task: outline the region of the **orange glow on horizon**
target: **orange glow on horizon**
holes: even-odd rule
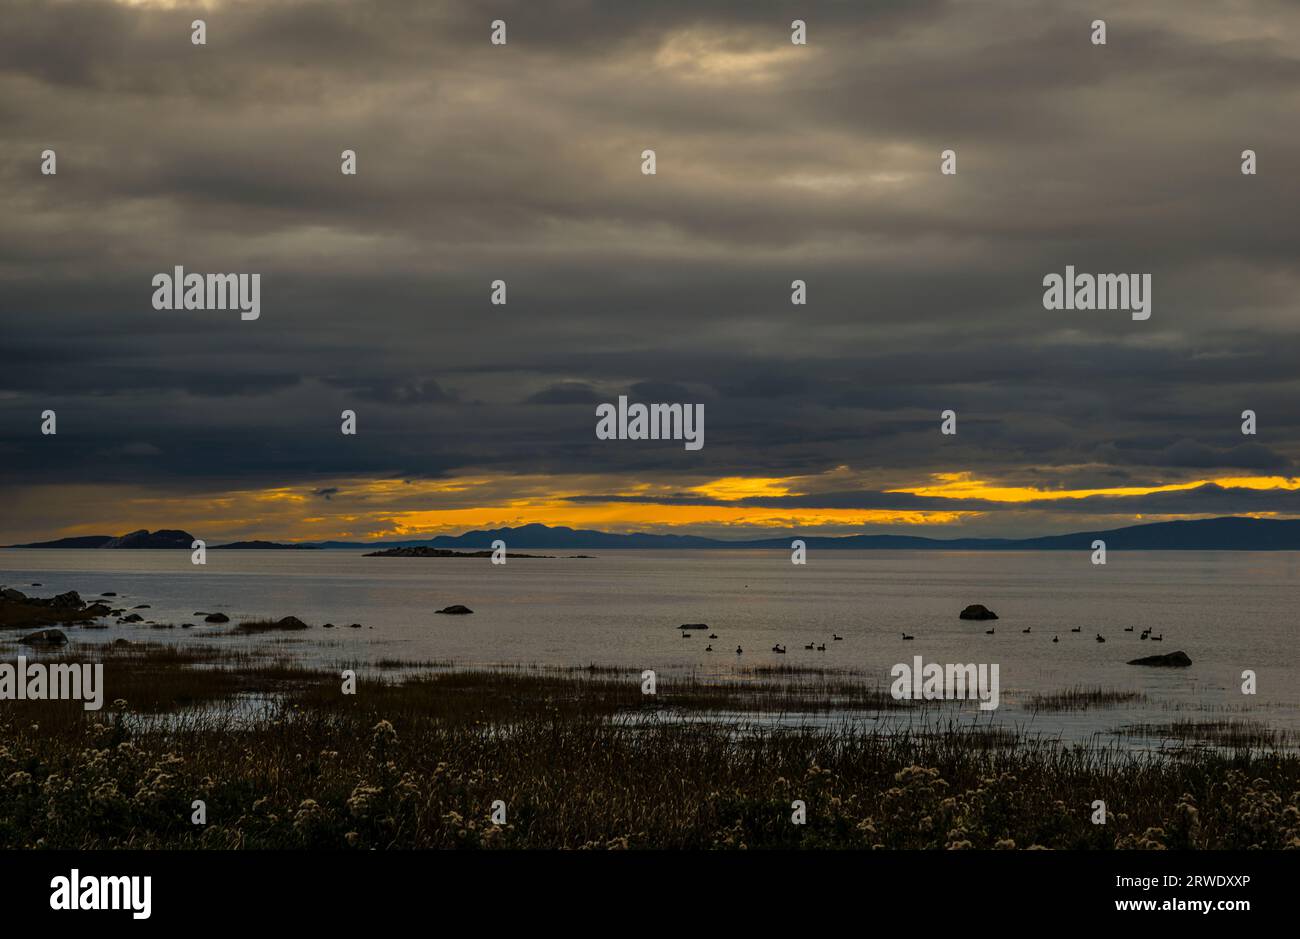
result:
[[[1172,484],[1086,489],[1067,489],[1055,490],[1030,487],[1000,487],[981,480],[973,479],[971,473],[932,473],[932,478],[940,482],[933,485],[886,490],[890,492],[934,497],[959,499],[966,498],[1009,503],[1087,498],[1093,496],[1138,496],[1164,492],[1192,490],[1212,483],[1224,488],[1244,488],[1258,490],[1278,489],[1289,491],[1300,489],[1300,478],[1275,476],[1265,477],[1227,477]]]
[[[1049,503],[1098,496],[1117,497],[1118,505],[1100,511],[1097,516],[1118,524],[1205,517],[1207,513],[1125,513],[1121,497],[1191,490],[1211,483],[1230,489],[1300,491],[1300,478],[1277,476],[1233,476],[1174,483],[1078,489],[1004,485],[963,472],[934,473],[923,485],[887,487],[845,466],[815,476],[729,476],[664,483],[597,475],[555,477],[539,475],[500,476],[474,474],[444,479],[343,479],[205,494],[166,494],[135,487],[52,487],[43,499],[31,541],[92,534],[120,534],[139,528],[182,528],[212,543],[249,538],[290,541],[357,540],[429,536],[534,523],[620,532],[713,530],[752,531],[835,529],[836,534],[890,526],[955,528],[970,520],[997,517],[988,511],[937,507],[922,509],[853,509],[746,505],[743,500],[873,489],[949,500],[976,499],[1005,504],[1008,514],[1029,502]],[[1238,514],[1262,518],[1288,514],[1256,509]],[[710,501],[706,504],[687,504],[673,500],[683,494]]]

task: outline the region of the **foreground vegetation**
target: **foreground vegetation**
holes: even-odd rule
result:
[[[813,848],[1300,848],[1300,757],[1208,751],[1170,760],[1141,759],[1112,749],[1063,747],[1004,732],[967,731],[930,735],[877,734],[848,725],[831,729],[757,730],[743,726],[743,714],[764,706],[793,713],[883,704],[877,693],[834,673],[777,672],[756,683],[662,682],[654,698],[642,695],[638,675],[611,670],[457,672],[393,662],[387,682],[365,671],[354,695],[340,694],[340,676],[238,654],[133,646],[107,650],[110,708],[88,714],[75,702],[6,702],[0,713],[0,848]],[[1092,824],[1093,800],[1106,801],[1107,824]],[[793,801],[806,803],[807,824],[791,824]],[[193,824],[194,800],[205,802],[206,824]],[[505,802],[505,824],[491,821],[494,801]]]

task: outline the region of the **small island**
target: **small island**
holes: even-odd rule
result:
[[[420,546],[413,547],[396,547],[368,553],[363,557],[431,557],[490,558],[495,553],[491,550],[486,550],[470,552],[463,552]],[[505,558],[552,558],[555,556],[547,556],[507,553]]]

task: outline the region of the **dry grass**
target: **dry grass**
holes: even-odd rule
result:
[[[111,847],[318,848],[703,848],[876,847],[894,849],[1026,847],[1077,848],[1277,848],[1300,845],[1300,759],[1294,755],[1197,751],[1182,759],[1148,759],[1105,748],[1063,747],[1000,730],[881,734],[855,728],[767,730],[716,720],[689,723],[659,719],[660,711],[709,714],[752,700],[753,687],[710,686],[692,677],[661,683],[655,700],[641,696],[639,678],[515,671],[449,673],[396,682],[363,676],[356,695],[341,695],[339,675],[233,653],[128,646],[109,655],[109,698],[127,698],[125,707],[89,715],[73,703],[6,702],[0,725],[0,847],[107,848]],[[774,703],[820,707],[828,694],[846,693],[843,676],[805,676],[776,682]],[[237,695],[281,692],[275,712],[251,723],[225,708],[175,709],[182,700],[219,705]],[[1106,825],[1091,824],[1091,803],[1103,798],[1112,816]],[[790,824],[791,801],[807,802],[808,825]],[[193,799],[207,803],[208,825],[190,824]],[[491,804],[499,798],[508,806],[505,826],[490,822]]]

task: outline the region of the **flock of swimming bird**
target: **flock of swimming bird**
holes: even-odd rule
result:
[[[1151,634],[1152,630],[1150,628],[1143,630],[1140,636],[1141,640],[1163,641],[1163,633],[1157,636]],[[1095,637],[1096,642],[1101,643],[1106,642],[1106,639],[1098,632]],[[995,635],[995,628],[992,627],[984,632],[987,635]],[[1069,631],[1073,633],[1078,633],[1082,631],[1082,627],[1074,627]],[[1021,631],[1026,634],[1031,634],[1031,627],[1027,627]],[[1135,631],[1135,627],[1126,627],[1123,632],[1131,632]],[[1054,635],[1052,641],[1053,643],[1059,642],[1059,636]],[[904,634],[903,639],[911,639],[914,637]]]
[[[1159,635],[1152,635],[1152,630],[1148,628],[1143,630],[1140,636],[1140,640],[1163,641],[1163,632]],[[807,650],[826,651],[825,641],[818,645],[810,641],[803,649]],[[772,648],[771,652],[784,654],[787,650],[783,644],[777,643]],[[909,641],[914,640],[916,636],[910,635],[901,632],[902,640]],[[682,627],[682,638],[686,639],[691,637],[691,633],[687,631],[687,627]],[[1107,640],[1098,632],[1094,640],[1099,643],[1103,643]],[[985,630],[985,635],[995,635],[995,627]],[[1074,627],[1069,631],[1076,634],[1082,631],[1082,627]],[[833,641],[841,641],[843,637],[833,633]],[[713,640],[719,638],[716,633],[710,633],[708,639]],[[1022,634],[1031,634],[1031,626],[1022,630]],[[743,654],[743,649],[739,644],[736,649],[736,654]],[[715,651],[710,643],[704,651],[709,652]],[[1123,632],[1131,632],[1135,631],[1134,627],[1126,627]],[[1059,642],[1059,636],[1054,635],[1052,640],[1053,644]]]

